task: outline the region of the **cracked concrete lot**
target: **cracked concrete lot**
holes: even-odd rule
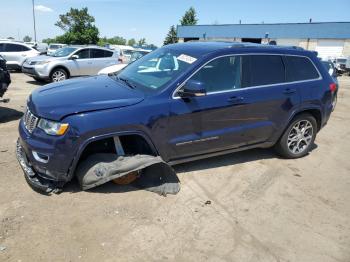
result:
[[[338,105],[328,124],[318,135],[315,148],[307,157],[295,160],[278,159],[271,150],[252,150],[175,166],[182,184],[179,195],[162,197],[150,192],[109,183],[87,192],[80,192],[76,181],[70,183],[62,194],[47,197],[34,192],[26,183],[15,156],[15,144],[18,134],[16,129],[28,95],[39,84],[21,73],[13,73],[11,86],[6,96],[12,98],[10,103],[0,105],[0,261],[235,261],[294,261],[299,262],[350,261],[350,77],[341,77]]]

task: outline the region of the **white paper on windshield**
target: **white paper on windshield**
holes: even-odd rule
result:
[[[182,54],[176,58],[179,60],[185,62],[189,64],[190,64],[194,63],[197,59],[193,57],[183,54]]]

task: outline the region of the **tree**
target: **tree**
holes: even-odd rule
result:
[[[136,40],[133,38],[131,39],[129,39],[127,43],[127,45],[132,46],[134,46],[136,44]]]
[[[87,7],[80,9],[71,8],[68,13],[59,15],[59,20],[54,24],[66,32],[63,35],[56,37],[57,42],[68,44],[97,44],[99,40],[99,32],[98,28],[94,24],[95,18],[88,13],[88,9]]]
[[[99,40],[98,44],[102,46],[107,45],[105,44],[120,45],[126,45],[127,40],[124,38],[119,36],[115,36],[111,38],[104,37],[99,39]]]
[[[33,39],[29,36],[27,35],[23,38],[23,42],[31,42],[32,40]]]
[[[185,13],[181,20],[180,19],[180,23],[182,26],[187,25],[196,25],[198,21],[197,17],[196,16],[196,12],[194,8],[192,7],[190,7]]]
[[[177,33],[174,25],[173,24],[170,28],[168,33],[163,43],[165,45],[176,43],[178,42]]]
[[[138,46],[141,46],[146,45],[146,39],[145,38],[141,38],[137,43]]]
[[[189,25],[196,25],[198,21],[195,9],[192,7],[190,7],[185,13],[183,17],[181,18],[180,23],[182,26]],[[173,24],[170,28],[168,33],[163,43],[164,43],[164,45],[175,43],[177,43],[178,42],[177,33],[174,25]]]

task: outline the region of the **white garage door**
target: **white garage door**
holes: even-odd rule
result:
[[[342,56],[344,44],[344,40],[318,40],[316,48],[317,53],[318,51],[318,56],[323,58],[324,59],[331,59],[337,57]]]
[[[277,44],[277,45],[288,46],[299,46],[300,40],[298,39],[278,39],[276,40]]]

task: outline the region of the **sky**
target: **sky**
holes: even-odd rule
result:
[[[339,21],[350,21],[350,0],[228,0],[174,0],[170,1],[164,0],[35,0],[35,9],[38,40],[56,36],[65,33],[54,25],[60,14],[66,13],[71,7],[77,8],[88,7],[89,13],[95,17],[96,25],[99,29],[101,37],[121,36],[127,39],[133,38],[137,39],[146,38],[147,43],[161,46],[170,26],[179,24],[180,19],[188,8],[192,6],[197,10],[198,24],[226,24],[239,23],[239,19],[244,23],[263,23],[308,22],[311,17],[314,22]],[[32,0],[0,0],[0,15],[1,19],[0,30],[0,38],[12,37],[22,40],[25,35],[33,36]]]

